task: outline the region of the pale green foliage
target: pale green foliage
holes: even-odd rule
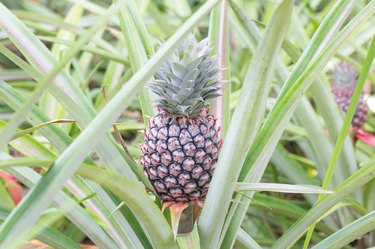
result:
[[[202,40],[198,44],[193,37],[184,41],[181,45],[162,66],[155,75],[157,79],[149,83],[148,86],[153,92],[159,96],[155,105],[175,116],[195,117],[201,113],[203,108],[208,105],[206,100],[218,97],[217,91],[219,90],[222,83],[218,78],[218,69],[216,63],[216,57],[210,57],[211,50],[207,39]]]

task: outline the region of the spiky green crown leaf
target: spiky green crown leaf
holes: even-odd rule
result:
[[[159,96],[156,102],[157,106],[175,116],[180,116],[193,117],[199,115],[204,107],[208,105],[206,100],[220,96],[217,92],[220,88],[221,81],[218,78],[218,69],[215,62],[215,57],[210,56],[210,49],[207,38],[198,43],[193,39],[189,39],[184,41],[174,54],[170,58],[156,73],[156,80],[150,82],[148,86],[153,92]]]
[[[342,62],[335,66],[335,67],[332,74],[332,78],[334,87],[338,89],[349,89],[354,88],[358,79],[358,73],[354,68],[353,66],[347,63],[343,62]]]

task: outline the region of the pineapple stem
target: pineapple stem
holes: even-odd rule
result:
[[[188,205],[183,211],[181,215],[178,227],[178,234],[185,234],[189,233],[193,230],[194,224],[194,218],[193,212],[194,214],[193,208],[194,210],[194,205],[193,203],[189,203]]]
[[[163,210],[167,207],[169,206],[171,215],[171,224],[173,233],[175,238],[176,238],[178,233],[180,233],[180,227],[179,229],[181,219],[181,215],[185,209],[189,207],[189,203],[183,202],[168,202],[163,205]],[[182,226],[187,228],[187,222],[186,225],[184,224],[187,219],[185,215],[184,214],[182,221],[183,224],[181,224]],[[188,229],[182,228],[183,232],[184,231]],[[191,229],[190,232],[192,229],[191,227]]]

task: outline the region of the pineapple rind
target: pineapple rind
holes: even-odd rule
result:
[[[159,109],[156,115],[150,119],[149,125],[144,134],[146,140],[141,144],[142,158],[140,160],[145,172],[162,201],[169,202],[187,202],[197,200],[203,200],[206,196],[222,144],[222,139],[220,139],[220,127],[216,124],[216,120],[212,115],[208,114],[206,107],[199,115],[191,119],[184,117],[171,117],[169,113],[161,109]]]

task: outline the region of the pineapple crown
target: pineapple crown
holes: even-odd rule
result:
[[[210,47],[206,38],[198,43],[192,38],[184,41],[181,45],[161,67],[155,74],[156,80],[152,81],[146,86],[160,97],[156,100],[156,106],[175,116],[183,116],[191,118],[200,115],[203,109],[208,106],[207,100],[220,96],[217,92],[220,88],[221,81],[217,78],[219,70],[215,62],[215,57],[210,56]]]
[[[353,66],[345,62],[342,62],[335,66],[335,67],[332,73],[333,86],[338,89],[345,89],[354,88],[358,79],[358,74],[356,70],[355,70]]]

